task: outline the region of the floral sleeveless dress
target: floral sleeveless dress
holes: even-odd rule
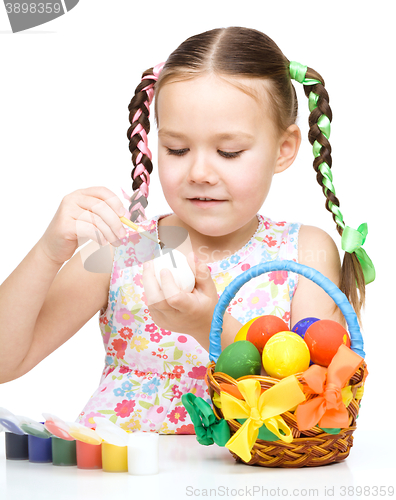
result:
[[[104,416],[127,431],[141,430],[158,432],[162,434],[194,434],[194,427],[186,410],[181,401],[183,393],[191,392],[212,404],[204,378],[209,361],[209,354],[192,336],[165,330],[157,326],[150,317],[142,281],[143,262],[158,255],[159,244],[126,227],[127,233],[122,245],[115,247],[107,309],[100,310],[99,323],[106,353],[105,364],[99,385],[76,420],[91,428],[97,427],[91,417]],[[237,276],[252,266],[275,259],[298,261],[298,235],[301,223],[275,222],[265,216],[257,214],[259,224],[255,233],[246,245],[228,258],[208,264],[219,298],[227,285]],[[261,275],[243,284],[226,311],[243,324],[258,316],[270,314],[280,317],[290,326],[290,304],[297,285],[298,274],[279,271]],[[138,224],[158,239],[158,220],[173,213],[157,216]]]

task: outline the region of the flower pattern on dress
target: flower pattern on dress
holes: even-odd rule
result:
[[[159,328],[151,318],[142,282],[142,265],[144,261],[155,258],[157,244],[126,227],[127,234],[122,240],[122,245],[115,248],[107,308],[100,311],[99,325],[105,350],[105,363],[99,385],[76,420],[90,427],[94,426],[93,416],[104,416],[128,432],[138,430],[158,432],[162,434],[194,434],[194,427],[180,397],[189,391],[212,405],[205,379],[206,370],[209,363],[209,354],[192,336]],[[258,226],[254,235],[239,251],[224,259],[208,264],[219,297],[230,283],[240,274],[261,263],[277,259],[298,260],[298,235],[301,223],[274,222],[270,218],[257,214]],[[243,324],[260,315],[272,314],[282,318],[290,327],[290,304],[298,283],[298,274],[277,271],[258,276],[245,283],[225,310]],[[158,220],[170,214],[156,216],[139,224],[145,231],[158,236]]]

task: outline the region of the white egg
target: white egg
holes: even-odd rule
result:
[[[177,286],[182,290],[188,293],[192,292],[195,286],[195,276],[184,254],[177,250],[173,249],[167,249],[163,248],[163,254],[159,257],[154,259],[154,264],[155,276],[162,290],[162,286],[160,272],[163,269],[167,269],[171,271]],[[172,261],[171,252],[176,265],[174,268]]]

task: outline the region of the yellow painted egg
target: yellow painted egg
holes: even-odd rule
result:
[[[265,370],[271,377],[278,378],[283,378],[293,374],[305,371],[309,367],[310,359],[310,352],[304,340],[296,333],[288,331],[284,331],[274,335],[269,339],[264,348],[262,356],[263,366]]]
[[[235,337],[234,342],[236,342],[242,340],[246,340],[246,336],[250,326],[256,319],[259,319],[257,317],[252,319],[249,322],[242,326],[242,328],[240,329]]]

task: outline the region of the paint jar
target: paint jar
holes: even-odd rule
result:
[[[77,467],[83,469],[98,469],[102,468],[102,454],[101,450],[102,440],[100,436],[96,433],[94,429],[86,427],[80,423],[74,422],[69,422],[68,434],[77,440],[76,448],[77,456]]]
[[[5,443],[6,459],[13,460],[25,460],[29,459],[28,448],[28,437],[20,426],[20,419],[6,408],[0,407],[0,429],[5,431]]]
[[[77,466],[76,447],[76,440],[66,440],[59,438],[55,436],[52,436],[52,459],[53,465],[62,466]]]
[[[24,434],[17,434],[10,432],[5,432],[5,449],[6,459],[11,460],[29,460],[28,441],[28,435]]]
[[[81,469],[102,469],[102,444],[90,444],[79,440],[78,439],[76,443],[77,461],[77,467]]]
[[[103,442],[102,445],[102,467],[104,471],[109,472],[128,472],[128,446],[117,446],[109,443]]]
[[[52,463],[52,445],[51,438],[43,438],[34,436],[30,434],[28,436],[29,458],[29,462],[40,463]]]
[[[129,436],[128,447],[128,472],[133,475],[142,475],[157,474],[159,471],[159,434],[154,432],[135,431]]]
[[[44,423],[44,427],[53,435],[64,440],[68,440],[72,441],[76,439],[68,434],[69,426],[65,422],[61,420],[57,417],[50,415],[52,414],[43,413],[43,416],[47,419]]]
[[[26,433],[26,434],[35,436],[41,438],[49,438],[52,436],[50,432],[45,428],[42,422],[38,422],[31,420],[29,421],[28,422],[26,418],[25,421],[20,424],[21,429]],[[26,417],[22,417],[20,418],[24,418]]]

